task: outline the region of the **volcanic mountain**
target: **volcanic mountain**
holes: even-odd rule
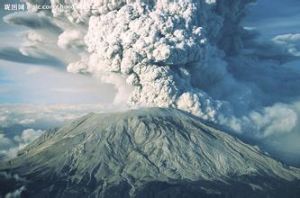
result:
[[[0,191],[2,195],[18,190],[23,197],[96,197],[113,198],[141,197],[145,198],[156,197],[189,197],[193,198],[202,197],[300,197],[300,170],[283,164],[273,159],[255,147],[244,143],[239,139],[206,124],[200,119],[182,111],[174,109],[148,108],[119,113],[96,114],[92,113],[67,124],[61,128],[49,131],[19,153],[15,159],[0,164],[1,177],[0,182]]]

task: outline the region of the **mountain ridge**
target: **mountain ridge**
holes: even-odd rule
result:
[[[129,112],[97,114],[92,113],[67,124],[61,128],[45,134],[22,151],[17,158],[0,166],[0,170],[12,173],[16,173],[22,178],[27,178],[29,183],[25,184],[30,195],[44,195],[50,192],[56,197],[68,197],[74,192],[97,197],[138,197],[143,193],[146,197],[162,191],[176,197],[178,193],[172,194],[175,189],[189,194],[194,192],[198,195],[210,197],[217,196],[220,190],[222,196],[238,185],[253,195],[269,193],[276,195],[271,189],[284,183],[285,188],[290,188],[294,185],[299,186],[300,170],[295,168],[286,166],[266,155],[258,149],[245,143],[238,139],[204,124],[196,117],[177,109],[163,108],[149,108],[127,111]],[[166,190],[163,186],[174,186],[169,188],[173,191]],[[118,195],[112,196],[112,188]],[[263,184],[268,177],[267,185]]]

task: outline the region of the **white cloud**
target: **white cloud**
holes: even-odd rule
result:
[[[293,131],[293,130],[296,126],[298,119],[297,113],[295,111],[292,106],[290,106],[279,104],[273,105],[275,106],[265,108],[262,113],[254,112],[250,113],[249,119],[253,122],[253,126],[258,127],[258,128],[259,129],[255,131],[261,131],[261,133],[256,135],[262,137],[266,137],[272,135],[276,135],[280,134],[289,133]]]
[[[27,129],[25,130],[24,130],[20,136],[16,136],[15,135],[14,140],[23,144],[27,144],[26,145],[34,140],[40,136],[44,131],[41,130]]]
[[[5,136],[4,134],[0,134],[0,153],[7,148],[12,144],[11,140],[6,137]]]
[[[70,105],[66,104],[46,105],[16,105],[10,104],[12,105],[0,105],[0,127],[7,127],[18,124],[23,125],[28,127],[33,126],[40,123],[55,123],[59,125],[66,121],[74,119],[82,116],[90,112],[101,112],[111,110],[110,107],[100,105],[92,104]]]
[[[283,46],[287,48],[288,52],[295,56],[300,56],[300,33],[296,33],[298,34],[287,34],[279,35],[273,38],[273,40],[274,42]]]
[[[41,135],[45,132],[42,130],[26,129],[19,135],[17,135],[10,139],[3,134],[0,134],[0,160],[1,158],[8,159],[13,158],[17,156],[18,151],[22,150],[24,148],[29,144],[39,137]]]

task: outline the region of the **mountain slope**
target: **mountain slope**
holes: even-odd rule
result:
[[[299,188],[300,170],[284,166],[280,163],[265,155],[257,149],[227,134],[212,128],[202,123],[198,118],[178,110],[172,109],[151,108],[149,109],[140,109],[122,113],[104,114],[90,114],[82,118],[70,123],[59,129],[45,134],[32,144],[23,150],[17,158],[11,161],[0,165],[0,170],[10,173],[18,174],[18,177],[23,178],[22,182],[14,180],[14,189],[24,185],[26,189],[23,194],[33,197],[80,197],[84,196],[99,197],[226,197],[232,197],[267,197],[284,197],[288,192],[290,197],[296,197],[300,195]]]

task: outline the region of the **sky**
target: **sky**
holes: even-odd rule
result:
[[[15,156],[17,151],[51,127],[61,126],[64,121],[71,120],[92,111],[99,112],[122,108],[115,103],[127,97],[126,92],[131,89],[125,86],[116,76],[106,76],[100,80],[89,75],[76,74],[66,71],[81,65],[75,63],[73,68],[67,65],[71,62],[80,63],[81,52],[80,31],[67,31],[62,35],[62,30],[46,17],[40,16],[38,20],[33,23],[34,15],[24,15],[20,12],[15,15],[10,11],[4,11],[3,7],[6,2],[14,2],[10,0],[5,0],[0,3],[0,113],[0,158]],[[215,88],[206,82],[201,82],[200,87],[216,98],[222,98],[231,101],[238,101],[237,109],[250,114],[248,115],[241,114],[243,122],[256,123],[258,130],[263,131],[259,134],[249,133],[261,139],[260,146],[266,145],[268,151],[280,154],[280,158],[300,166],[299,144],[297,143],[300,138],[299,132],[300,126],[297,117],[300,110],[300,106],[297,102],[298,92],[297,78],[300,71],[300,61],[296,58],[291,61],[290,57],[281,57],[281,50],[287,51],[295,57],[300,56],[300,39],[294,35],[300,34],[300,6],[298,0],[259,0],[248,7],[246,17],[243,21],[243,27],[253,30],[257,43],[277,43],[281,48],[266,45],[262,45],[262,52],[257,53],[263,58],[269,56],[268,51],[273,55],[280,54],[273,60],[268,62],[267,68],[263,69],[258,66],[230,67],[231,70],[236,72],[232,76],[244,84],[242,85],[235,85],[230,76],[220,84],[228,85],[225,90],[223,85]],[[248,104],[247,108],[254,106],[267,107],[255,112],[243,109],[244,101],[248,94],[240,93],[244,85],[250,86],[249,92],[254,91],[254,98],[251,102],[256,103],[255,97],[257,93],[257,104]],[[275,124],[283,117],[286,117],[285,129]],[[98,36],[91,34],[97,31],[91,31],[89,35],[91,48],[94,42],[93,38]],[[68,42],[61,42],[56,37],[70,39],[71,47]],[[145,91],[140,98],[147,98],[150,92]],[[164,58],[163,50],[157,53],[159,58]],[[284,62],[278,69],[276,65],[278,60]],[[240,127],[232,119],[230,125]],[[45,37],[39,38],[35,33],[42,33]],[[220,75],[225,75],[220,68],[220,73],[216,74],[216,78]],[[75,26],[84,32],[86,27]],[[187,97],[181,100],[185,102],[191,100]],[[12,17],[4,17],[8,14],[12,14]],[[25,42],[31,40],[34,45]],[[117,85],[108,82],[116,81]],[[275,70],[268,70],[274,66]],[[145,78],[150,81],[151,76]],[[289,125],[295,127],[290,130]],[[12,24],[24,24],[17,26]],[[158,94],[164,98],[164,94]],[[60,48],[56,47],[59,42]],[[135,82],[134,76],[131,81]],[[290,60],[285,63],[286,58]],[[294,71],[294,75],[289,74]],[[295,160],[295,156],[299,158]]]
[[[300,14],[300,8],[298,0],[287,0],[283,1],[277,0],[258,0],[254,5],[250,7],[245,23],[246,26],[254,27],[254,28],[258,29],[264,38],[271,38],[277,35],[291,33],[299,33],[300,23],[299,24]]]
[[[4,22],[3,17],[8,14],[12,14],[12,11],[4,11],[4,6],[5,2],[15,2],[13,1],[1,1],[0,4],[0,61],[0,104],[84,104],[92,104],[107,103],[114,99],[114,88],[107,84],[100,83],[95,79],[81,75],[76,75],[68,73],[65,68],[66,66],[64,62],[53,57],[27,57],[21,54],[17,49],[21,46],[25,36],[23,32],[29,29],[21,26],[10,25]]]

